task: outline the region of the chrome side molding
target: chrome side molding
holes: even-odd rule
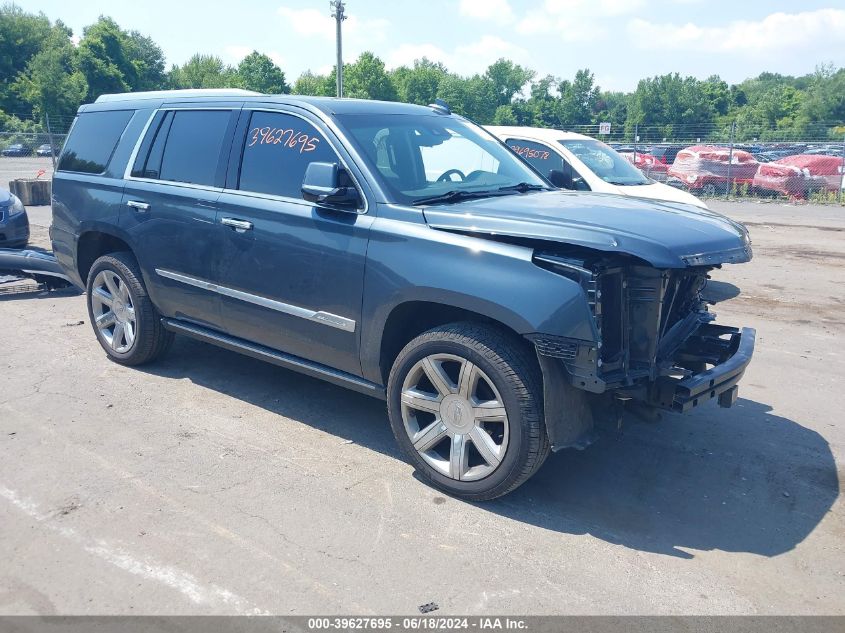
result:
[[[283,313],[313,321],[349,332],[354,332],[356,328],[356,321],[345,317],[322,311],[315,311],[231,288],[213,283],[205,280],[163,269],[154,269],[159,276],[223,295]]]

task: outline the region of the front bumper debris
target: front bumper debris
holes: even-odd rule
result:
[[[690,359],[713,364],[711,368],[683,378],[662,377],[656,381],[650,404],[678,412],[685,412],[718,396],[720,406],[729,407],[735,402],[738,391],[738,384],[751,360],[754,351],[756,332],[751,328],[744,328],[740,330],[723,326],[707,325],[702,327],[702,335],[697,337],[695,342],[688,342],[687,349],[693,343],[696,348],[693,354],[688,352]]]

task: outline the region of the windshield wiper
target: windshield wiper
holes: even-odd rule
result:
[[[521,193],[543,190],[551,190],[549,187],[537,184],[531,184],[526,182],[522,182],[515,185],[500,187],[497,191],[515,191]]]
[[[443,194],[416,199],[411,204],[415,206],[417,205],[443,203],[449,203],[460,202],[466,200],[505,195],[507,195],[507,192],[501,191],[480,191],[458,190],[452,190]]]

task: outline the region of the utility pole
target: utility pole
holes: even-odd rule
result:
[[[335,18],[336,22],[336,52],[337,56],[336,67],[336,83],[337,97],[342,99],[343,93],[343,72],[342,49],[342,30],[341,25],[342,21],[346,19],[345,10],[345,4],[343,0],[330,0],[330,7],[332,11],[331,17]]]

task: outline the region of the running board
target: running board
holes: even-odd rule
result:
[[[384,387],[347,373],[295,356],[278,351],[200,326],[174,319],[162,318],[161,323],[169,331],[180,334],[261,360],[345,387],[370,396],[385,400],[386,394]]]
[[[6,271],[20,273],[26,276],[44,276],[56,278],[70,282],[53,254],[39,251],[11,249],[0,249],[0,271]]]

